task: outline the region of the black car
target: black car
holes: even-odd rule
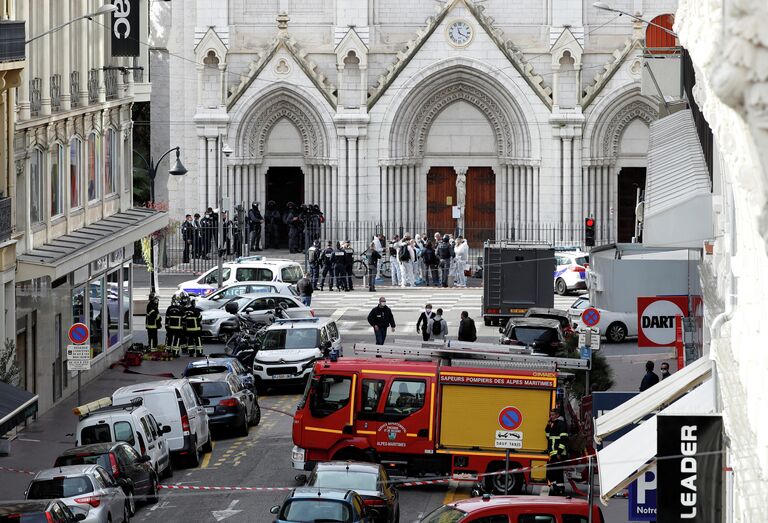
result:
[[[62,502],[58,500],[41,500],[37,501],[11,502],[0,503],[0,523],[74,523],[85,519],[85,514],[78,514],[76,517],[67,506]]]
[[[564,335],[566,338],[572,334],[573,330],[567,311],[565,310],[553,308],[539,308],[535,307],[528,310],[525,315],[526,318],[540,318],[557,320],[563,330]]]
[[[146,503],[153,503],[157,501],[157,492],[158,478],[156,472],[152,466],[150,456],[141,456],[130,444],[121,441],[115,442],[92,444],[73,448],[66,451],[56,458],[54,467],[89,464],[99,465],[111,473],[115,480],[126,479],[131,490],[125,492],[128,501],[130,514],[136,514],[136,499],[142,500]]]
[[[237,433],[244,436],[248,434],[249,426],[259,424],[261,414],[257,396],[251,389],[247,388],[235,374],[229,373],[221,373],[191,377],[189,381],[207,412],[210,428],[218,427],[236,429]]]
[[[351,490],[320,488],[295,488],[284,501],[282,505],[273,506],[269,512],[278,516],[274,523],[320,522],[351,523],[374,523],[375,510],[367,509],[360,495]]]
[[[308,478],[307,487],[317,487],[353,490],[361,496],[366,507],[374,514],[373,519],[378,523],[395,523],[399,521],[399,493],[390,483],[388,475],[385,470],[380,464],[360,462],[342,461],[331,461],[333,462],[318,463]]]
[[[563,346],[565,339],[559,320],[537,318],[511,318],[504,327],[498,330],[502,334],[501,343],[509,345],[519,345],[530,347],[536,352],[543,353],[552,356]]]

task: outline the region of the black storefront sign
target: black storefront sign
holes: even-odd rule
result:
[[[113,57],[134,57],[140,55],[140,0],[112,0],[112,4],[117,6],[117,10],[112,13],[111,24],[111,48]]]
[[[721,415],[657,415],[657,523],[717,523],[722,521],[723,473],[723,424]]]

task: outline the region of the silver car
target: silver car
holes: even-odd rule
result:
[[[202,310],[209,310],[219,308],[229,301],[246,294],[258,294],[281,295],[294,297],[298,295],[294,285],[283,282],[260,282],[256,283],[236,283],[223,288],[216,291],[204,298],[196,298],[196,306]]]
[[[98,465],[72,465],[43,470],[37,473],[25,493],[25,498],[31,500],[60,499],[79,520],[78,514],[85,516],[82,520],[88,523],[127,523],[129,519],[129,505],[122,484],[118,484],[106,470]]]
[[[297,298],[283,295],[245,294],[227,303],[236,304],[238,312],[246,315],[256,323],[270,324],[273,319],[273,312],[279,307],[285,307],[285,314],[291,318],[310,318],[314,317],[314,312]],[[219,309],[206,310],[202,311],[202,336],[216,338],[230,336],[237,328],[237,317],[226,310],[226,304],[222,304]]]

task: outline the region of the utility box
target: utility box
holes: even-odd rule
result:
[[[485,242],[483,257],[483,281],[484,285],[482,311],[485,325],[504,324],[511,317],[522,316],[532,307],[554,308],[553,280],[555,269],[554,247],[547,244],[506,243],[502,242]]]

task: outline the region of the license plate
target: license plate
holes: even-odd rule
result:
[[[212,414],[214,411],[214,407],[206,407],[205,410],[207,414]]]
[[[272,379],[276,380],[287,379],[291,379],[293,376],[289,374],[280,374],[272,376]]]

